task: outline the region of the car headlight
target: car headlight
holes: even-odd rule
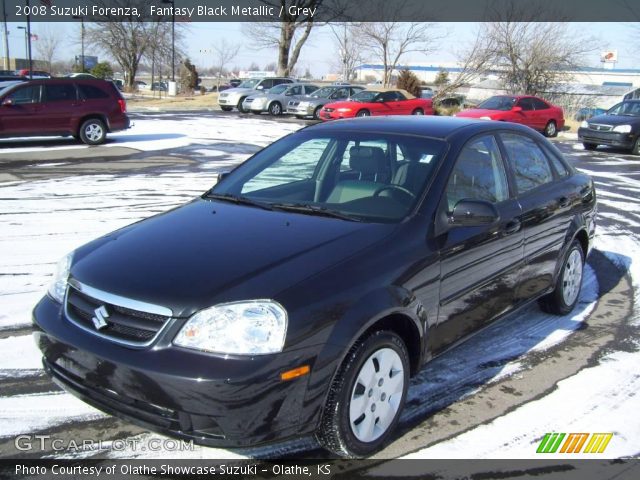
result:
[[[340,112],[350,112],[353,110],[350,108],[339,108],[335,111]]]
[[[73,251],[59,260],[56,269],[53,280],[48,289],[48,294],[55,300],[60,303],[64,303],[64,297],[66,292],[73,256]]]
[[[217,305],[198,312],[189,319],[177,334],[173,341],[174,345],[197,350],[226,354],[249,355],[255,355],[275,353],[282,351],[285,339],[288,321],[286,312],[283,307],[273,300],[252,300]]]
[[[587,121],[585,120],[586,121],[582,121],[580,125],[581,128],[589,128],[589,125]]]
[[[619,125],[613,128],[614,133],[615,132],[620,133],[630,133],[631,131],[631,125]]]
[[[484,120],[491,120],[493,119],[489,116],[482,116],[480,117],[479,118],[479,119]]]

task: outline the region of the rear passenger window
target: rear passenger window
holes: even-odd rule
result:
[[[45,86],[45,95],[46,101],[50,102],[61,101],[67,101],[76,100],[76,90],[74,84],[49,84]]]
[[[518,193],[522,194],[539,186],[553,181],[552,171],[546,156],[539,146],[531,139],[522,135],[502,133],[501,137],[507,151],[514,172]]]
[[[86,99],[96,99],[107,98],[110,96],[106,92],[95,86],[91,85],[87,85],[79,84],[78,87],[80,94],[81,98]]]
[[[507,179],[502,159],[495,138],[489,135],[477,138],[468,143],[461,152],[448,182],[446,192],[448,207],[448,211],[452,212],[456,204],[462,199],[483,200],[493,203],[497,203],[507,199],[509,195]]]

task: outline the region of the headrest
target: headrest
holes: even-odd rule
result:
[[[388,172],[388,167],[383,149],[379,147],[357,146],[350,147],[350,159],[349,163],[351,169],[358,171],[366,175],[373,175]]]

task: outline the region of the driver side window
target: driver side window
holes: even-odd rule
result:
[[[472,140],[465,146],[459,155],[447,185],[446,194],[448,212],[452,212],[456,204],[462,199],[482,200],[497,204],[509,197],[507,178],[503,162],[495,138],[489,134]]]

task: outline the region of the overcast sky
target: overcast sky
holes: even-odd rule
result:
[[[237,66],[245,70],[253,61],[263,68],[266,64],[277,61],[277,54],[275,50],[255,50],[242,32],[242,23],[216,23],[194,22],[188,24],[185,43],[191,59],[199,67],[209,67],[213,65],[212,54],[202,53],[222,38],[242,45],[239,54],[229,67]],[[630,24],[616,23],[576,23],[568,25],[581,33],[596,37],[599,48],[588,60],[588,66],[601,67],[599,60],[600,50],[617,49],[619,61],[616,68],[640,68],[640,58],[637,54],[640,36]],[[475,23],[445,23],[438,26],[440,33],[447,35],[440,42],[435,52],[429,55],[413,54],[407,58],[407,63],[416,62],[433,64],[452,63],[456,61],[456,53],[465,47],[477,27]],[[308,67],[316,77],[334,71],[336,49],[331,31],[328,27],[316,27],[302,52],[298,67],[300,74]],[[50,28],[60,31],[64,40],[57,59],[71,58],[80,53],[80,23],[32,23],[32,34],[43,34]],[[9,47],[11,56],[23,57],[25,48],[24,39],[24,31],[16,28],[21,24],[9,23]],[[36,58],[35,39],[33,43],[34,58]],[[89,56],[93,52],[85,52]]]

